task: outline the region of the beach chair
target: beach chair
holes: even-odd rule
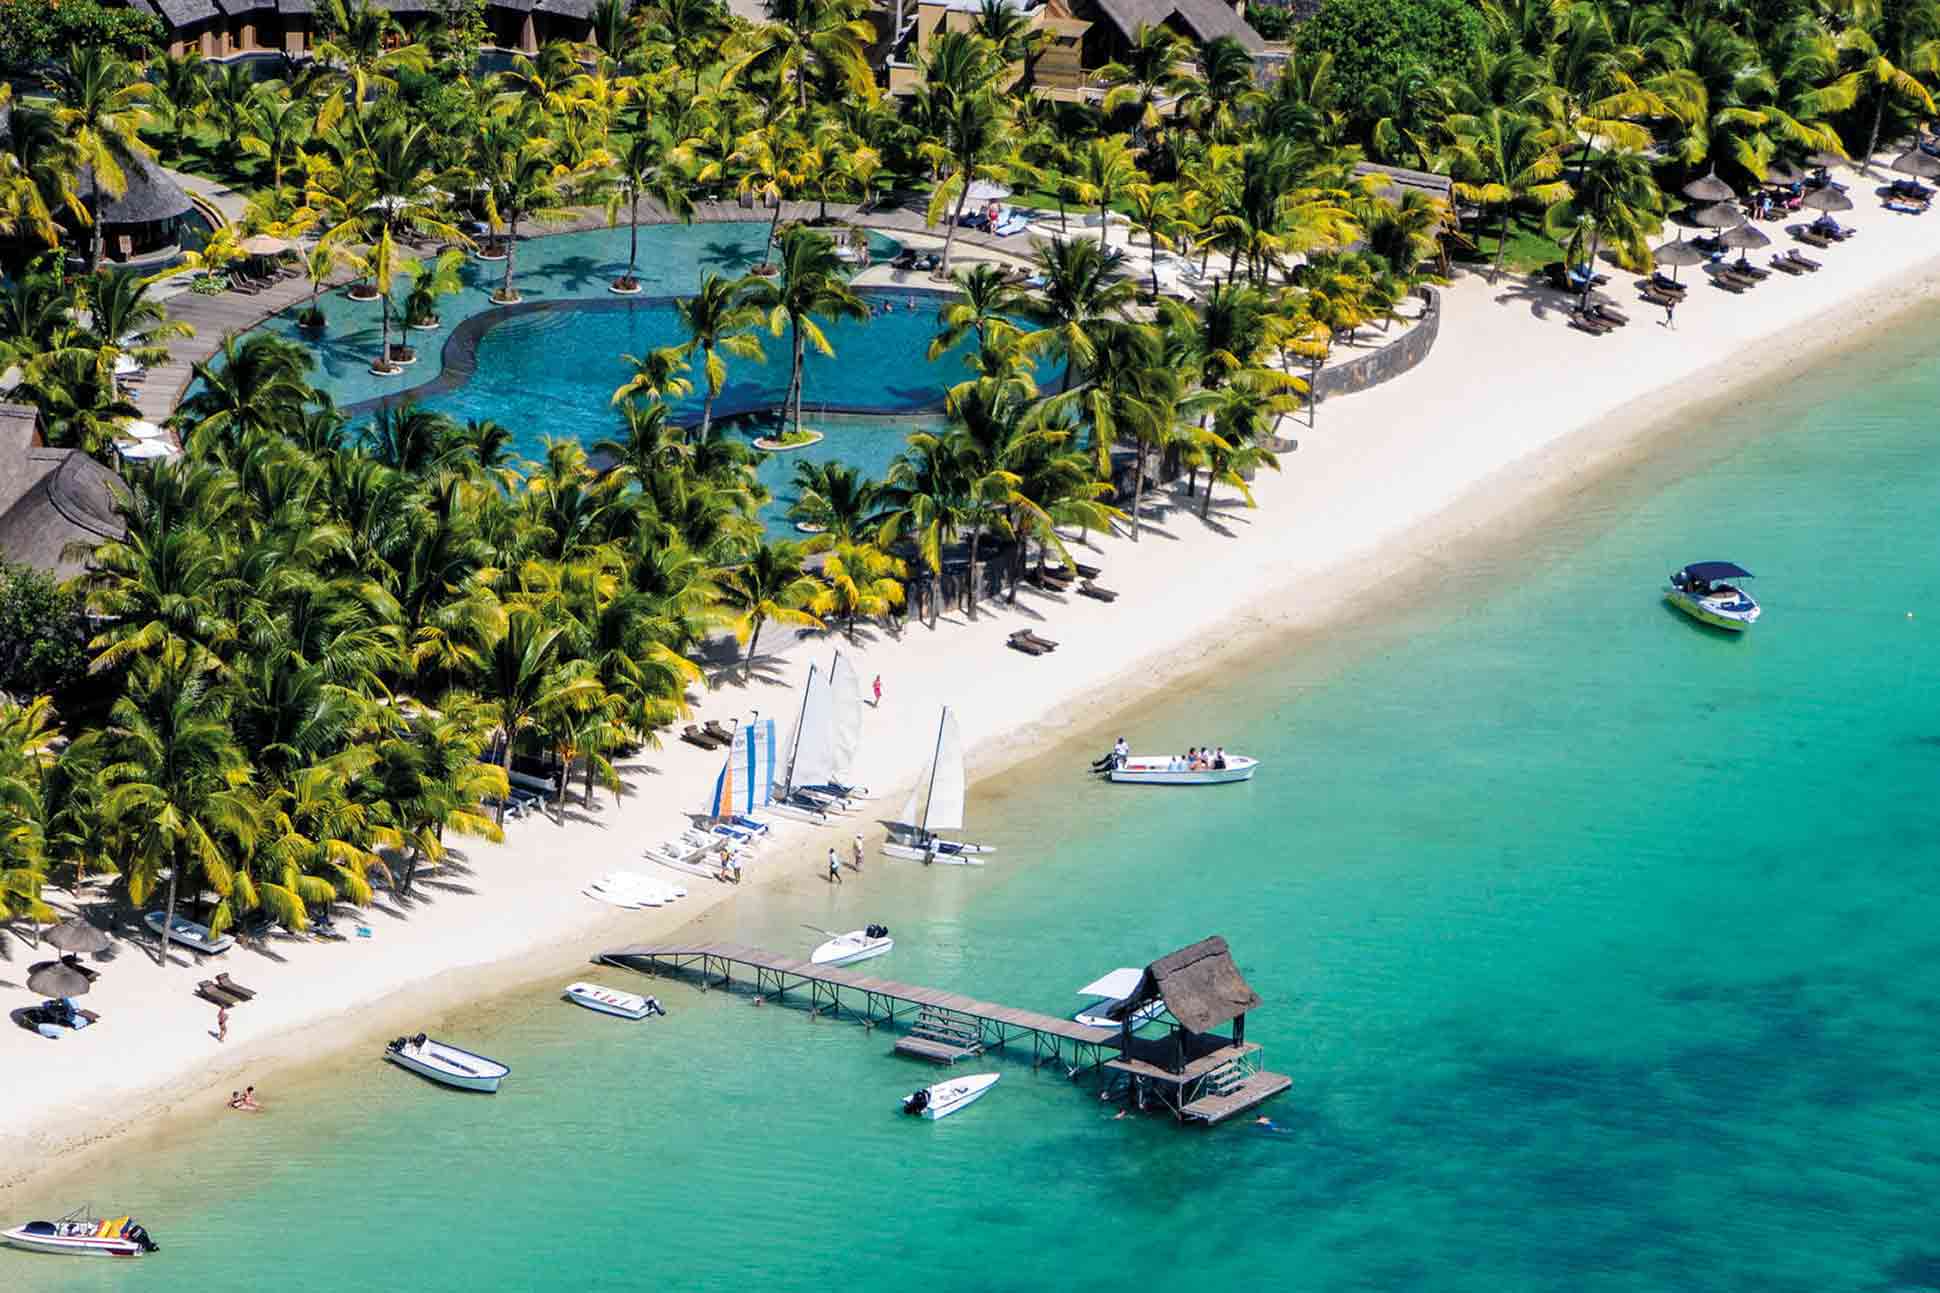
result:
[[[1688,285],[1675,281],[1660,273],[1653,273],[1649,281],[1649,285],[1657,289],[1660,294],[1673,297],[1680,300],[1685,296],[1688,290]]]
[[[1797,240],[1821,249],[1828,248],[1831,244],[1831,239],[1822,233],[1808,226],[1804,226],[1793,231],[1793,235]]]
[[[1007,641],[1007,646],[1024,654],[1035,657],[1048,654],[1047,649],[1042,648],[1019,636],[1013,635]]]
[[[1081,595],[1097,600],[1108,603],[1115,601],[1118,596],[1116,592],[1102,587],[1089,579],[1084,579],[1080,585],[1078,590]]]
[[[1020,641],[1046,652],[1055,650],[1059,644],[1055,641],[1041,637],[1028,629],[1017,631],[1010,635],[1010,640],[1014,642]]]
[[[721,726],[717,720],[707,720],[703,725],[704,732],[713,737],[724,747],[733,744],[733,732]]]
[[[690,724],[685,726],[680,737],[681,740],[704,750],[712,751],[718,748],[717,743],[699,730],[696,726]]]
[[[252,1000],[259,994],[255,991],[234,983],[227,972],[222,972],[216,976],[215,983],[225,991],[238,996],[243,1000]]]
[[[1739,261],[1732,263],[1725,267],[1729,272],[1758,281],[1762,281],[1771,277],[1771,271],[1751,264],[1747,258],[1741,257]]]
[[[1803,267],[1791,261],[1786,255],[1775,255],[1771,263],[1777,270],[1792,276],[1801,276],[1807,272]]]
[[[1075,568],[1079,576],[1086,579],[1095,579],[1101,576],[1101,569],[1081,562],[1076,562]]]
[[[1589,308],[1589,312],[1599,319],[1612,323],[1620,327],[1628,324],[1629,320],[1627,316],[1610,304],[1603,302],[1594,302]]]
[[[1720,270],[1712,275],[1712,283],[1719,288],[1737,294],[1741,294],[1756,284],[1751,280],[1732,275],[1729,271]]]
[[[1640,289],[1640,296],[1647,302],[1656,306],[1670,308],[1682,303],[1683,298],[1679,296],[1673,296],[1662,291],[1654,285],[1648,284]]]
[[[225,990],[211,980],[198,983],[194,994],[204,999],[225,1008],[242,1004],[245,998]]]
[[[1601,336],[1615,330],[1615,325],[1579,310],[1572,311],[1569,317],[1569,325],[1592,335]]]
[[[1810,258],[1805,257],[1795,249],[1792,249],[1780,256],[1794,266],[1809,272],[1816,272],[1822,268],[1822,263]]]

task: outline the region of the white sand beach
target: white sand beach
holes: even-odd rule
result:
[[[1353,610],[1373,586],[1452,557],[1460,544],[1534,508],[1566,506],[1570,493],[1648,449],[1651,437],[1709,401],[1798,368],[1930,295],[1940,278],[1940,217],[1886,213],[1869,195],[1875,182],[1845,174],[1860,208],[1845,217],[1859,236],[1826,251],[1806,250],[1826,268],[1806,277],[1778,275],[1740,297],[1696,280],[1671,330],[1616,269],[1605,294],[1631,316],[1629,327],[1599,338],[1568,327],[1559,295],[1467,274],[1446,290],[1439,345],[1419,368],[1392,383],[1321,405],[1317,427],[1287,427],[1300,443],[1259,485],[1256,511],[1221,495],[1209,526],[1184,499],[1153,507],[1140,540],[1092,537],[1101,583],[1122,594],[1115,605],[1024,590],[1017,608],[988,603],[976,624],[952,614],[936,632],[913,622],[900,641],[876,632],[852,649],[831,634],[759,662],[752,686],[735,674],[698,699],[697,720],[789,714],[789,692],[837,645],[854,652],[863,681],[882,675],[884,703],[867,713],[863,776],[888,812],[926,759],[939,705],[957,709],[975,774],[987,774],[1271,634],[1314,630]],[[379,1034],[584,956],[605,942],[654,938],[707,914],[710,937],[732,937],[736,888],[686,878],[692,896],[661,910],[617,913],[580,895],[582,885],[611,869],[653,870],[640,848],[674,833],[700,805],[721,758],[673,740],[629,764],[625,799],[570,804],[564,826],[534,817],[509,825],[505,845],[463,841],[463,864],[428,877],[418,903],[369,914],[370,939],[275,942],[273,958],[240,947],[205,966],[156,967],[147,945],[122,944],[84,1004],[102,1014],[100,1025],[55,1043],[15,1027],[1,1028],[0,1187],[19,1184],[65,1149],[168,1114],[211,1116],[230,1086]],[[862,814],[831,829],[783,823],[746,872],[747,886],[820,885],[823,849],[861,829],[872,853],[881,832]],[[191,995],[196,982],[224,969],[260,997],[232,1011],[227,1043],[214,1040],[215,1008]],[[23,981],[34,950],[17,943],[0,969],[7,1009],[32,1003]],[[1054,654],[1032,659],[1005,648],[1006,635],[1024,625],[1062,644]],[[998,855],[993,866],[1046,865],[1045,860]],[[868,874],[846,896],[860,918]],[[1778,224],[1767,224],[1779,250],[1791,243]]]

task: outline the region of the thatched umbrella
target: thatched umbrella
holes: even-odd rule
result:
[[[1822,170],[1829,170],[1832,166],[1845,164],[1849,160],[1840,154],[1827,150],[1820,150],[1809,155],[1805,160],[1808,166]]]
[[[52,998],[72,997],[87,993],[91,986],[89,979],[79,970],[60,961],[48,961],[31,967],[27,985],[31,991]]]
[[[1851,199],[1838,190],[1828,187],[1815,190],[1806,194],[1802,200],[1802,205],[1808,208],[1828,213],[1852,210],[1854,205]]]
[[[1655,264],[1673,267],[1673,282],[1677,281],[1675,270],[1700,264],[1709,259],[1705,252],[1680,237],[1655,249],[1652,254]]]
[[[113,944],[108,935],[81,917],[75,916],[62,921],[47,934],[44,941],[54,947],[65,952],[80,954],[90,954],[102,952]]]
[[[1725,229],[1744,223],[1746,217],[1736,206],[1728,203],[1719,203],[1701,208],[1692,213],[1692,219],[1701,226],[1716,229]]]
[[[1719,240],[1724,246],[1740,249],[1741,255],[1737,266],[1748,269],[1749,263],[1745,253],[1750,250],[1769,246],[1771,242],[1769,236],[1751,224],[1744,224],[1725,231],[1720,236]]]
[[[1797,165],[1781,159],[1773,162],[1767,169],[1765,177],[1766,182],[1779,185],[1789,185],[1803,181],[1804,173]]]
[[[1940,159],[1917,148],[1903,153],[1892,162],[1891,169],[1896,172],[1924,179],[1940,178]]]
[[[1726,202],[1735,197],[1735,191],[1728,185],[1717,178],[1714,169],[1705,175],[1685,185],[1682,190],[1683,195],[1696,201],[1708,203]]]

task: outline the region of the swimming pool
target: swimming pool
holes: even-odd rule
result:
[[[628,230],[595,230],[537,239],[520,246],[515,281],[525,300],[514,307],[494,307],[487,296],[499,283],[502,264],[473,261],[464,269],[465,289],[439,303],[440,327],[406,333],[393,320],[394,342],[415,346],[420,359],[401,378],[377,379],[367,369],[381,343],[377,302],[353,302],[341,291],[325,294],[328,332],[318,339],[297,330],[294,309],[263,324],[265,330],[302,342],[318,356],[312,380],[362,423],[378,402],[407,396],[461,420],[491,418],[512,430],[519,455],[539,459],[548,439],[571,438],[590,445],[619,431],[611,394],[632,375],[622,357],[685,342],[672,299],[693,291],[705,271],[737,276],[758,264],[768,225],[753,223],[642,227],[638,271],[643,295],[617,298],[606,287],[626,266]],[[769,455],[758,474],[776,496],[769,527],[782,532],[797,462],[838,460],[880,478],[912,429],[936,427],[946,389],[967,375],[965,346],[930,360],[938,309],[951,295],[922,289],[876,288],[859,293],[873,306],[870,319],[823,322],[834,355],[808,354],[804,371],[804,424],[826,438],[812,447]],[[761,330],[766,362],[726,357],[729,378],[715,406],[717,418],[729,418],[778,405],[789,379],[789,340]],[[669,401],[680,421],[699,420],[703,391]],[[893,256],[897,244],[871,235],[874,255]],[[1047,381],[1055,369],[1046,364],[1038,376]]]

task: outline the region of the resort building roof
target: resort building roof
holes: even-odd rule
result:
[[[84,564],[67,556],[69,544],[95,544],[122,536],[125,528],[115,510],[116,491],[122,486],[118,477],[78,450],[49,448],[40,443],[37,411],[32,405],[0,404],[0,559],[23,564],[64,577],[80,572]]]
[[[126,185],[124,192],[117,197],[102,193],[100,217],[107,225],[140,225],[171,219],[188,213],[193,205],[181,187],[157,165],[140,156],[131,156],[122,160],[121,167]],[[83,166],[77,178],[76,188],[84,197],[92,192],[91,168]]]
[[[1160,26],[1176,15],[1180,26],[1201,41],[1211,41],[1222,36],[1234,38],[1251,54],[1265,52],[1266,42],[1239,14],[1221,0],[1091,0],[1129,40],[1134,38],[1139,25]]]

